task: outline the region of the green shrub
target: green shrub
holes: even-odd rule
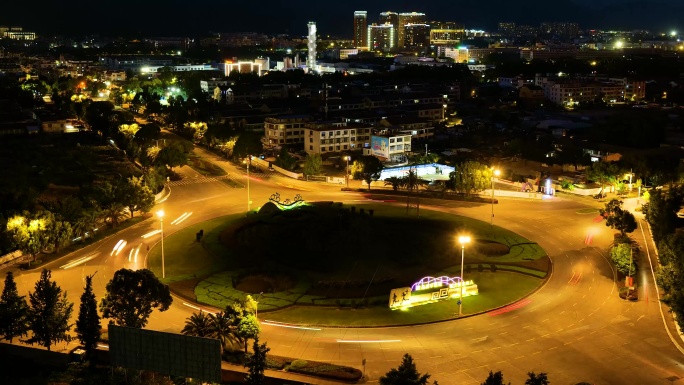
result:
[[[575,187],[574,183],[572,181],[568,180],[562,180],[560,181],[561,187],[562,189],[572,191]]]
[[[490,264],[490,268],[491,272],[496,272],[497,270],[497,266],[494,264]]]
[[[478,272],[483,272],[484,270],[484,268],[482,264],[478,264]]]
[[[291,361],[293,362],[289,365],[288,370],[297,370],[305,368],[308,364],[309,363],[305,360],[301,360],[297,359],[298,360]]]

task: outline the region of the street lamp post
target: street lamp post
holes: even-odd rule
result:
[[[247,201],[248,213],[251,209],[251,203],[250,192],[250,171],[251,155],[249,155],[247,160],[245,161],[247,170]]]
[[[464,281],[463,277],[464,273],[464,257],[465,245],[471,241],[470,236],[459,236],[458,240],[461,245],[461,251],[462,249],[461,258],[461,278],[459,290],[459,302],[458,300],[459,308],[459,317],[463,316],[462,315],[462,297],[464,286]]]
[[[165,276],[165,266],[164,245],[164,241],[163,224],[164,210],[160,210],[156,213],[160,220],[161,245],[162,265],[162,277],[164,280]]]
[[[500,170],[496,169],[493,172],[491,179],[491,191],[492,195],[491,200],[491,210],[490,225],[493,226],[494,210],[494,183],[493,185],[494,180],[494,176],[498,177],[500,174]]]
[[[349,187],[349,164],[350,156],[345,156],[344,158],[346,162],[345,176],[346,186],[347,190]]]

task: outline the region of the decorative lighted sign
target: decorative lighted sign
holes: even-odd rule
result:
[[[464,281],[459,277],[451,277],[445,276],[435,277],[427,276],[415,283],[410,287],[406,287],[394,289],[390,291],[389,306],[392,309],[406,309],[410,307],[434,302],[451,298],[459,298],[478,294],[478,287],[472,280],[468,281]]]
[[[295,208],[300,206],[304,204],[305,202],[299,193],[296,195],[293,200],[287,199],[281,202],[280,193],[276,193],[271,195],[269,201],[273,202],[278,207],[282,210],[287,210]]]

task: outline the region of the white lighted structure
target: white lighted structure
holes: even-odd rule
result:
[[[316,57],[317,31],[316,22],[308,22],[308,41],[307,45],[308,47],[307,62],[306,64],[309,72],[316,71]]]
[[[434,302],[451,298],[459,298],[459,301],[464,296],[478,295],[478,286],[472,281],[464,281],[459,277],[451,277],[445,276],[435,277],[427,276],[415,283],[410,287],[399,288],[391,290],[389,301],[389,307],[392,309],[402,309]]]
[[[227,78],[231,72],[236,71],[239,73],[252,73],[256,72],[260,76],[262,75],[263,63],[257,60],[253,62],[245,61],[239,61],[236,63],[231,61],[227,61],[223,64],[224,66],[224,74]]]

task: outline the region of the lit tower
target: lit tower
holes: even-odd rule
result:
[[[307,60],[306,64],[309,72],[314,72],[316,69],[316,46],[317,40],[316,42],[317,28],[315,22],[308,22],[308,51]]]
[[[368,45],[367,36],[367,28],[368,24],[367,19],[367,11],[354,11],[354,48],[360,48],[367,49]]]

